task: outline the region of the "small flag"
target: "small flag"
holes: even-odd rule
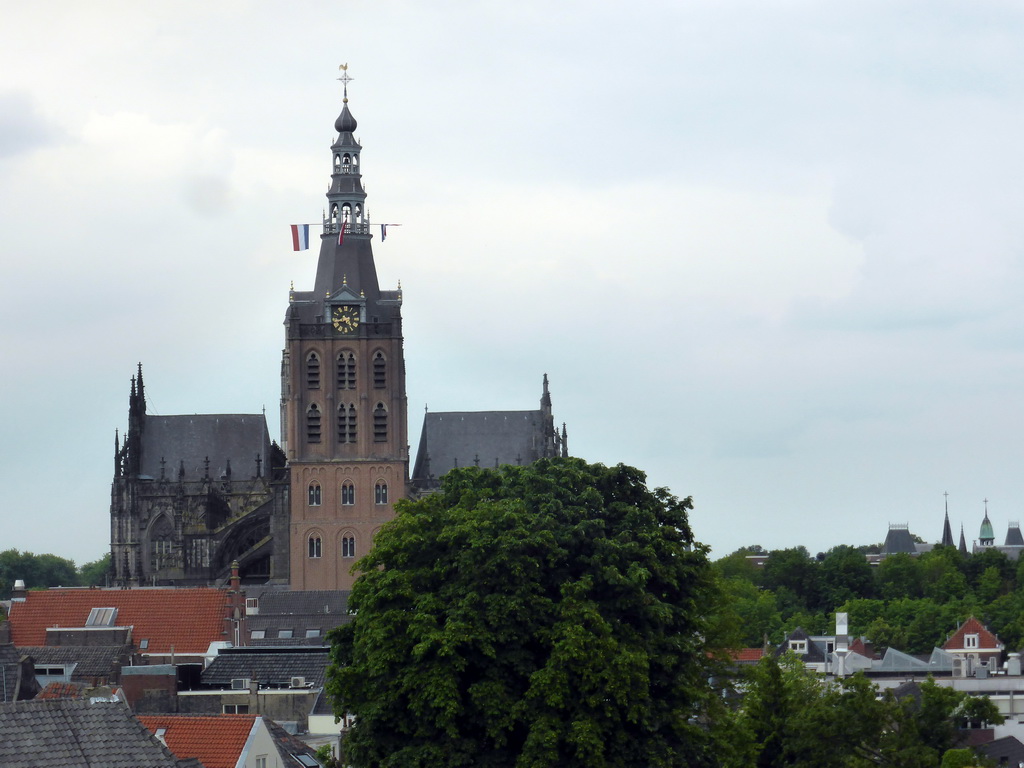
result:
[[[301,224],[299,225],[291,225],[292,242],[294,251],[305,250],[309,248],[309,224]]]
[[[386,232],[387,224],[382,224],[380,225],[381,229],[381,243],[382,241],[383,243],[386,238]]]
[[[343,244],[344,234],[344,230],[345,226],[343,223],[339,225],[339,229],[338,244],[339,246]]]

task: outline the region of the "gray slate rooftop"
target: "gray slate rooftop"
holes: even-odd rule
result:
[[[541,457],[544,447],[544,420],[541,410],[527,411],[428,412],[425,416],[413,474],[414,481],[421,483],[432,478],[439,478],[455,467],[480,466],[488,469],[500,465],[528,465]]]
[[[180,768],[197,765],[194,760],[187,761],[179,760],[146,729],[124,704],[113,702],[90,703],[86,700],[52,699],[0,704],[0,764],[6,768]]]
[[[305,677],[308,686],[321,687],[325,680],[325,672],[328,662],[328,648],[250,648],[223,649],[202,673],[202,684],[209,686],[222,686],[229,689],[234,678],[248,678],[261,684],[288,686],[292,677]]]
[[[131,650],[129,646],[29,646],[20,649],[22,653],[31,656],[35,665],[62,665],[75,664],[72,678],[116,677],[118,671],[117,666],[121,657],[130,658]]]
[[[244,480],[256,476],[256,454],[262,459],[262,475],[267,475],[270,443],[265,417],[260,414],[199,414],[165,416],[147,415],[142,440],[142,474],[161,479],[161,458],[167,461],[164,468],[166,479],[177,480],[180,467],[183,461],[186,481],[204,478],[206,457],[210,460],[209,475],[212,480],[220,480],[225,474],[230,460],[232,480]]]

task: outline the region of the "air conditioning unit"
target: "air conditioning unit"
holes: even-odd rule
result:
[[[305,677],[300,676],[290,677],[290,688],[306,688],[306,681]]]
[[[234,690],[248,690],[250,685],[251,680],[247,678],[233,678],[231,681],[231,688]]]

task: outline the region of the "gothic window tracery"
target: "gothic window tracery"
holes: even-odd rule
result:
[[[374,354],[373,363],[373,380],[374,388],[379,389],[386,388],[387,376],[387,362],[383,353],[379,350]]]
[[[349,533],[342,537],[342,558],[354,558],[356,555],[355,536]]]
[[[307,385],[308,389],[319,389],[320,385],[320,358],[316,352],[312,352],[308,355],[306,363]]]
[[[321,443],[321,413],[319,408],[315,403],[310,405],[307,411],[307,443]]]
[[[337,367],[337,388],[344,390],[354,390],[356,387],[356,363],[354,353],[344,351],[338,354]]]
[[[387,437],[388,427],[387,423],[388,419],[387,411],[383,403],[378,403],[374,411],[373,416],[374,442],[387,442]]]
[[[354,405],[342,403],[338,405],[337,420],[337,440],[339,444],[356,443],[356,409]]]

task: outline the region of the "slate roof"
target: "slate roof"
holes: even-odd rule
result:
[[[255,715],[140,715],[139,719],[145,728],[154,734],[164,728],[163,738],[168,748],[179,757],[197,758],[205,768],[234,768],[259,717]]]
[[[119,671],[118,665],[121,658],[130,656],[131,650],[130,646],[27,646],[20,649],[22,653],[31,656],[35,665],[59,665],[76,664],[72,674],[74,678],[116,677]]]
[[[431,478],[439,478],[456,466],[463,467],[474,466],[478,460],[481,467],[490,468],[506,464],[529,464],[542,457],[545,445],[543,412],[539,410],[525,411],[434,412],[425,414],[412,480],[421,483]]]
[[[0,648],[0,669],[4,673],[0,677],[0,701],[7,702],[14,701],[17,694],[18,678],[22,655],[13,644],[2,644]]]
[[[1019,524],[1015,524],[1011,523],[1008,528],[1005,540],[1004,546],[1024,546],[1024,536],[1021,531]]]
[[[349,592],[337,590],[312,590],[308,591],[264,591],[259,598],[259,614],[248,617],[246,623],[249,645],[254,647],[277,646],[323,646],[327,644],[326,636],[328,631],[351,620],[347,605]],[[280,638],[280,630],[291,630],[291,638]],[[252,630],[263,631],[264,638],[252,638]],[[314,637],[306,638],[307,630],[318,630],[319,634]]]
[[[144,652],[151,654],[169,654],[173,645],[176,654],[198,654],[206,652],[211,642],[227,640],[228,591],[213,588],[57,589],[29,591],[24,602],[17,602],[12,605],[10,621],[12,643],[20,647],[46,645],[46,627],[84,627],[93,607],[117,607],[117,626],[133,626],[133,640],[137,647],[143,639],[150,641]]]
[[[943,644],[942,649],[946,651],[962,651],[966,650],[975,651],[991,650],[996,649],[1003,650],[1004,644],[978,620],[972,616],[960,626],[954,634]],[[968,634],[975,634],[979,635],[977,647],[966,648],[964,638]]]
[[[161,416],[147,414],[142,439],[142,459],[141,474],[156,478],[161,478],[161,458],[166,461],[164,472],[168,480],[176,480],[183,461],[186,481],[204,478],[206,457],[210,459],[209,476],[216,481],[225,475],[230,460],[232,479],[245,479],[256,476],[256,454],[261,457],[264,475],[269,468],[270,440],[265,418],[262,414],[205,414]]]
[[[267,718],[263,719],[277,747],[280,758],[285,766],[304,766],[310,763],[303,763],[296,759],[295,755],[306,755],[315,759],[316,751],[296,736],[288,733],[284,728],[274,721]]]
[[[801,627],[796,627],[776,649],[775,655],[779,656],[791,649],[790,641],[806,641],[806,652],[796,654],[800,661],[805,664],[812,663],[822,663],[826,661],[826,656],[823,648],[811,638]]]
[[[248,678],[265,685],[279,685],[288,686],[292,677],[303,677],[315,687],[321,687],[325,680],[325,672],[328,662],[328,648],[249,648],[223,649],[200,676],[204,685],[230,687],[232,679]]]
[[[182,762],[154,738],[124,704],[117,702],[99,702],[92,704],[86,700],[52,699],[0,704],[0,764],[7,768],[179,768],[195,764]]]
[[[912,554],[917,552],[917,547],[913,539],[911,534],[906,526],[890,526],[882,550],[884,554],[888,554],[905,553]]]

